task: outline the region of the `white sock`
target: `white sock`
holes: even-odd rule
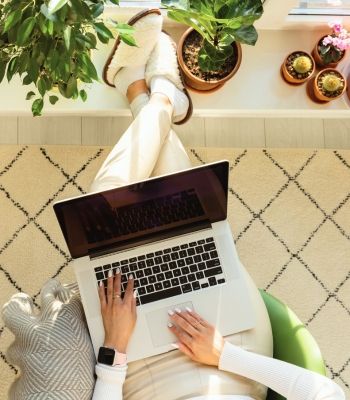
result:
[[[114,83],[116,87],[122,94],[126,96],[127,90],[130,85],[134,82],[138,80],[141,80],[145,78],[145,65],[140,65],[142,66],[127,67],[123,67],[116,75],[114,79]]]
[[[135,119],[141,110],[149,101],[149,95],[145,93],[142,93],[138,95],[130,104],[131,111],[133,115],[134,120]]]
[[[151,93],[159,93],[163,94],[168,97],[169,100],[173,107],[173,117],[180,120],[185,116],[188,110],[189,105],[189,101],[187,97],[184,92],[180,90],[169,80],[163,76],[154,76],[151,80],[150,85],[150,89]]]

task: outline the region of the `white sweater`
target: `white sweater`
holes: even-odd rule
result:
[[[224,348],[219,361],[219,369],[231,372],[256,381],[274,390],[289,400],[345,400],[345,395],[341,388],[331,380],[323,376],[288,363],[271,358],[246,351],[225,341]],[[122,400],[122,389],[126,374],[127,366],[109,367],[97,363],[96,368],[97,380],[93,396],[93,400]],[[200,396],[188,400],[254,400],[250,397],[237,395],[233,395]]]

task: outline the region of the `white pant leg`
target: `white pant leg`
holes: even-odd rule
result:
[[[150,102],[143,108],[135,119],[112,150],[98,172],[91,186],[90,191],[97,191],[106,190],[137,181],[146,179],[150,176],[156,165],[162,148],[171,128],[171,118],[166,110]]]
[[[160,152],[158,160],[153,171],[151,175],[156,176],[167,174],[191,168],[191,163],[186,151],[181,141],[174,130],[171,129],[166,139]]]

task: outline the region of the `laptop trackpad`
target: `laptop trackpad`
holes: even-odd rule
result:
[[[164,346],[164,345],[172,343],[176,341],[176,337],[172,334],[166,324],[169,322],[169,317],[168,310],[170,309],[174,310],[176,308],[183,310],[187,307],[194,309],[192,302],[186,302],[177,304],[153,311],[146,314],[146,318],[149,330],[150,330],[152,342],[155,347]]]

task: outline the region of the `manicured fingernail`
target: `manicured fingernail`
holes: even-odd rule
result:
[[[116,274],[120,274],[120,269],[121,268],[117,267],[116,272]]]
[[[186,310],[190,313],[192,312],[192,309],[186,306]]]
[[[181,309],[177,308],[175,308],[175,310],[177,313],[181,313]]]
[[[169,309],[168,312],[168,313],[170,316],[174,315],[174,312],[173,311]]]
[[[133,279],[133,275],[131,273],[129,276],[129,280]]]
[[[101,280],[99,283],[99,287],[102,287],[103,286],[103,282]]]
[[[136,298],[138,294],[138,292],[136,288],[133,293],[134,298]]]
[[[113,276],[113,274],[112,270],[109,270],[108,272],[108,276],[109,278]]]
[[[177,349],[179,348],[178,344],[176,343],[171,343],[171,346]]]
[[[168,322],[167,325],[170,329],[171,328],[173,327],[173,324],[170,322]]]

